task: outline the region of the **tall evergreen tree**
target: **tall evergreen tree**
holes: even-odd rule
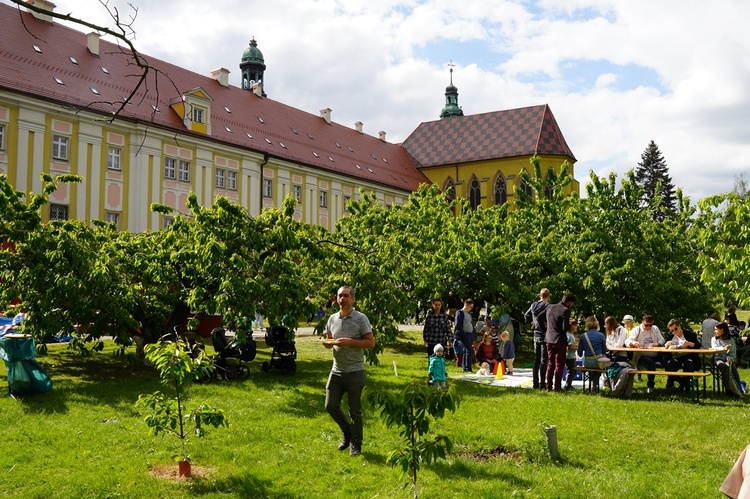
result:
[[[666,162],[661,152],[655,142],[652,139],[642,154],[635,173],[637,183],[643,190],[642,207],[647,207],[654,204],[654,197],[661,196],[657,206],[653,206],[655,220],[662,220],[676,212],[676,199],[675,188],[668,170]]]

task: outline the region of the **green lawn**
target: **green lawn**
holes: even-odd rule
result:
[[[192,401],[205,401],[224,409],[232,421],[229,429],[214,430],[205,438],[188,444],[194,466],[209,468],[208,475],[179,483],[150,475],[152,465],[169,464],[179,442],[173,438],[152,437],[133,404],[139,393],[160,389],[154,372],[133,363],[129,357],[114,357],[110,350],[85,359],[57,344],[37,359],[47,368],[55,384],[51,393],[20,399],[0,398],[3,425],[0,464],[0,494],[14,497],[177,497],[181,496],[254,498],[264,497],[307,498],[412,497],[402,474],[385,463],[388,453],[401,444],[396,430],[388,430],[371,411],[366,416],[363,455],[357,459],[335,450],[340,435],[323,408],[324,386],[330,366],[330,354],[312,337],[298,338],[298,371],[295,376],[261,372],[260,365],[271,353],[261,341],[249,380],[192,386]],[[458,381],[462,402],[457,412],[434,424],[434,429],[453,436],[457,451],[451,459],[419,471],[421,497],[650,497],[699,498],[724,497],[716,490],[748,441],[739,430],[748,427],[747,403],[711,395],[699,406],[666,392],[658,376],[656,394],[647,397],[644,383],[637,384],[633,401],[579,393],[549,394],[526,389],[502,389]],[[384,352],[379,366],[368,367],[368,384],[395,388],[426,375],[426,359],[418,342],[420,334],[411,332]],[[562,461],[554,462],[545,457],[544,425],[556,425]],[[5,369],[2,365],[0,387],[5,388]],[[398,376],[394,376],[393,361],[398,365]],[[516,365],[529,361],[521,356]],[[504,452],[493,456],[499,445]]]

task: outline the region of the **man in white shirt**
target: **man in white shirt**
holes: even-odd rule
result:
[[[631,331],[631,335],[626,346],[634,348],[651,348],[664,346],[665,341],[658,327],[654,325],[653,317],[649,315],[644,315],[642,319],[642,323]],[[659,353],[644,352],[637,358],[633,357],[638,369],[652,371],[656,369],[656,361],[659,357]],[[655,384],[655,375],[648,375],[647,384],[647,393],[653,393]]]

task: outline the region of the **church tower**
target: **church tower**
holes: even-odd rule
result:
[[[458,103],[458,89],[453,85],[452,78],[453,69],[451,67],[450,72],[450,84],[446,88],[445,92],[446,104],[440,114],[440,118],[443,118],[457,116],[463,116],[463,112]]]
[[[257,47],[257,43],[253,37],[249,43],[249,47],[244,50],[242,57],[240,67],[242,74],[242,89],[253,91],[253,85],[257,83],[261,85],[261,95],[266,98],[265,87],[264,72],[266,68],[262,52]]]

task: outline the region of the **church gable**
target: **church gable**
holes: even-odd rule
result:
[[[414,161],[421,167],[457,164],[493,159],[497,159],[535,155],[556,155],[568,157],[575,163],[575,157],[566,142],[548,105],[541,105],[467,116],[457,116],[442,120],[422,123],[402,144]]]

